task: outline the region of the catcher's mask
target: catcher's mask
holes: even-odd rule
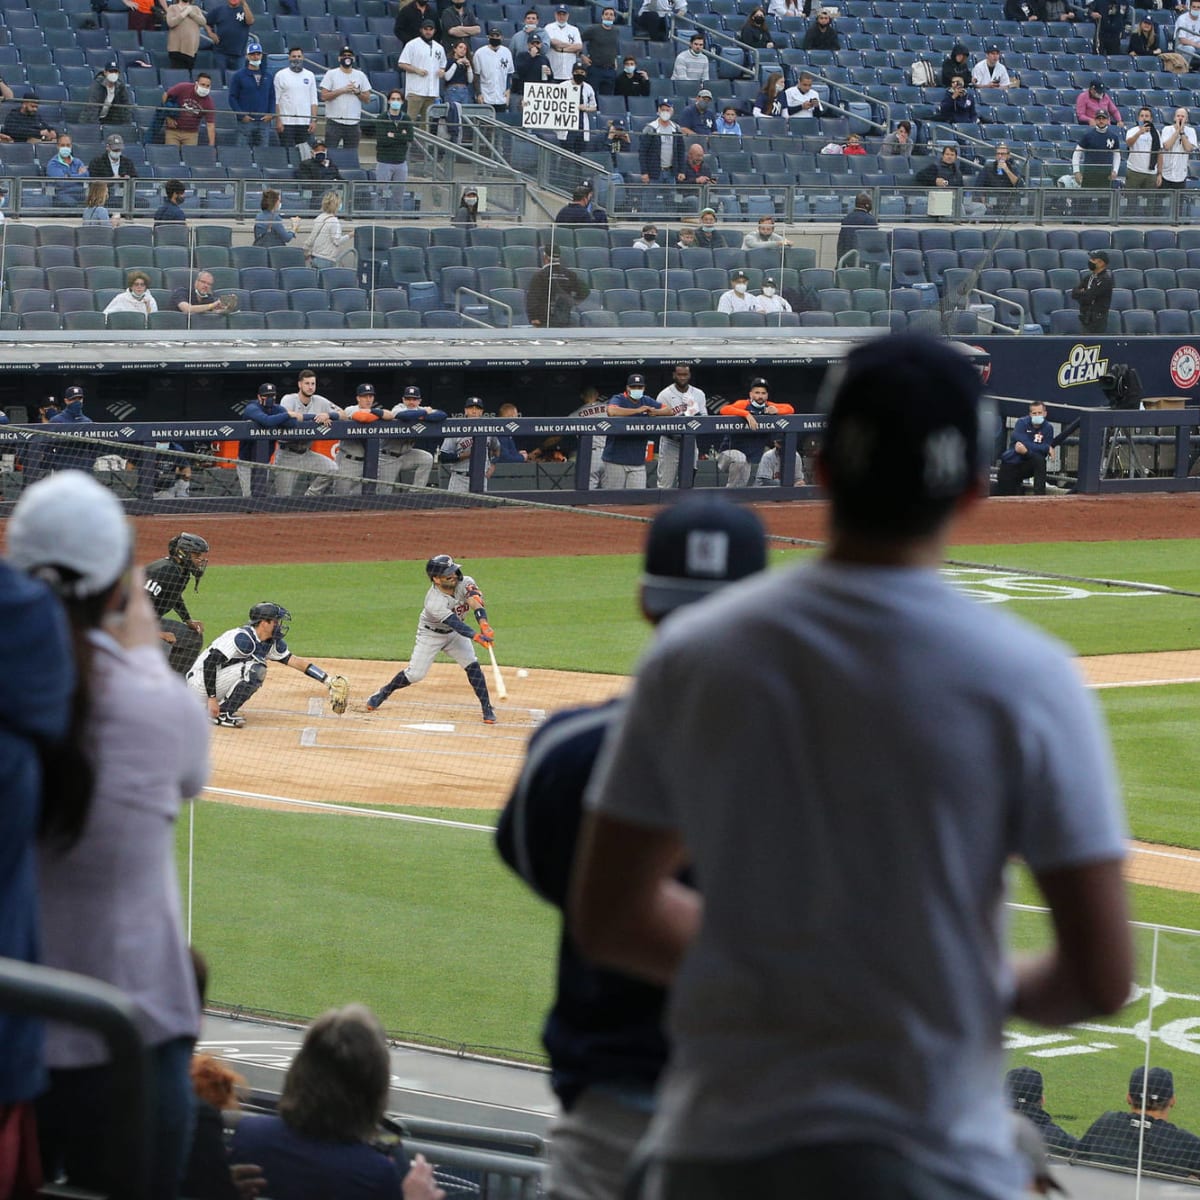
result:
[[[249,612],[249,620],[251,624],[257,624],[263,621],[276,621],[278,636],[286,637],[290,627],[291,613],[283,606],[270,602],[262,602],[252,607]]]

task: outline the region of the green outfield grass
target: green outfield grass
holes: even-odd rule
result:
[[[556,919],[499,865],[487,833],[355,817],[273,813],[202,804],[197,813],[195,941],[212,958],[214,999],[305,1016],[354,998],[373,1004],[389,1029],[421,1038],[536,1055],[541,1021],[550,996]],[[607,673],[628,673],[650,635],[634,604],[638,556],[481,559],[464,564],[482,586],[506,664]],[[407,659],[426,583],[422,559],[406,562],[211,568],[191,605],[213,634],[244,621],[249,605],[268,598],[287,605],[294,615],[290,644],[310,657]],[[1200,848],[1200,824],[1193,815],[1195,782],[1200,776],[1200,684],[1102,691],[1135,837]],[[1014,596],[1002,608],[1037,622],[1083,654],[1200,649],[1200,598],[1133,595],[1044,581],[984,584],[990,595]],[[1018,1028],[1014,1063],[1027,1062],[1046,1073],[1053,1111],[1076,1133],[1106,1107],[1120,1107],[1128,1074],[1142,1052],[1129,1027],[1148,1014],[1144,998],[1099,1031],[1071,1031],[1066,1042],[1027,1046]],[[1039,570],[1163,585],[1200,592],[1200,544],[1189,541],[954,547],[951,558],[1019,573]],[[1200,1020],[1200,940],[1171,935],[1160,949],[1160,983],[1170,994],[1160,1013],[1164,1021]],[[1200,1073],[1181,1024],[1172,1048],[1155,1043],[1155,1060],[1178,1071],[1181,1123],[1200,1126]],[[1137,919],[1182,927],[1200,926],[1195,896],[1142,886],[1133,891]],[[416,813],[479,824],[494,823],[496,813],[414,808]],[[1021,915],[1014,924],[1017,944],[1034,946],[1042,936],[1039,919]],[[1028,881],[1017,878],[1016,898],[1036,900]],[[793,560],[803,551],[776,551],[775,561]],[[1142,948],[1141,982],[1149,979],[1147,952]],[[1087,1053],[1037,1054],[1063,1047]]]

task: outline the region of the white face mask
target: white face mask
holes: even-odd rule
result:
[[[626,64],[623,68],[624,73],[627,75],[632,75],[635,73],[636,67],[634,64]]]
[[[200,97],[204,97],[208,96],[210,92],[210,88],[207,86],[197,84],[195,87],[195,94]]]
[[[659,120],[663,122],[669,122],[671,119],[674,111],[670,109],[659,109],[658,114]]]
[[[118,73],[113,73],[105,73],[105,81],[111,84],[118,81],[119,77]]]
[[[733,284],[733,289],[737,294],[742,295],[746,293],[748,284],[742,282]]]
[[[762,290],[763,296],[769,298],[775,295],[776,289],[772,286],[764,286]]]
[[[117,150],[110,150],[108,153],[108,157],[114,162],[119,162],[121,156],[121,152]]]
[[[256,71],[260,69],[262,61],[261,56],[255,56],[248,59],[248,64],[250,69]]]

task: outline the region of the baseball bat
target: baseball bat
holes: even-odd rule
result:
[[[492,670],[494,687],[498,698],[501,700],[507,699],[507,691],[502,674],[495,655],[494,648],[490,645],[487,647],[490,658]]]

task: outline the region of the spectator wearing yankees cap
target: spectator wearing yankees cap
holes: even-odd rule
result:
[[[607,436],[602,456],[603,466],[603,486],[607,489],[644,489],[646,485],[646,454],[647,436],[643,434],[623,436],[611,431]],[[640,416],[669,417],[674,414],[671,406],[646,396],[646,378],[640,373],[629,374],[623,392],[610,396],[606,414],[611,418],[628,419]]]
[[[745,270],[734,270],[730,277],[731,288],[721,295],[718,302],[717,311],[729,314],[737,312],[757,312],[757,303],[755,298],[749,291],[749,278]]]
[[[571,202],[559,210],[554,219],[556,224],[575,225],[608,225],[608,212],[594,204],[594,188],[591,180],[585,180],[574,188]]]
[[[92,179],[127,178],[131,179],[139,177],[135,165],[125,153],[125,139],[119,134],[111,134],[106,139],[104,151],[94,156],[88,163],[88,176]]]
[[[673,617],[641,660],[627,707],[588,785],[569,903],[568,929],[590,961],[671,988],[666,1027],[672,1051],[656,1091],[656,1113],[644,1142],[648,1194],[663,1200],[792,1200],[800,1190],[819,1196],[1008,1200],[1027,1182],[1002,1089],[1005,1022],[1011,1017],[1057,1026],[1120,1010],[1131,992],[1133,953],[1121,869],[1127,837],[1102,719],[1066,651],[1039,631],[962,595],[940,574],[954,520],[982,499],[994,428],[976,366],[949,342],[892,334],[857,346],[827,382],[828,418],[816,469],[830,499],[830,536],[820,560],[761,574]],[[997,910],[1013,854],[1025,858],[1052,912],[1046,950],[1010,962]],[[793,731],[747,769],[745,752],[784,711]],[[677,885],[679,864],[693,868],[703,897]]]
[[[1176,1102],[1173,1073],[1167,1068],[1138,1066],[1131,1074],[1126,1099],[1129,1111],[1104,1112],[1090,1127],[1079,1142],[1075,1159],[1117,1166],[1142,1169],[1178,1177],[1200,1177],[1200,1138],[1166,1120]]]
[[[1055,1123],[1045,1108],[1044,1083],[1042,1073],[1030,1067],[1019,1067],[1009,1071],[1004,1079],[1011,1110],[1028,1118],[1037,1128],[1049,1152],[1069,1157],[1079,1145],[1078,1139]]]

